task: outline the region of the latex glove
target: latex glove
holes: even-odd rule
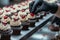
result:
[[[36,0],[32,2],[29,4],[29,6],[30,12],[34,13],[38,6],[42,5],[43,1],[44,0]]]
[[[37,9],[35,12],[36,15],[38,12],[44,11],[48,12],[48,11],[52,13],[56,13],[56,12],[58,9],[58,5],[55,3],[48,3],[44,1],[42,5],[38,8]]]

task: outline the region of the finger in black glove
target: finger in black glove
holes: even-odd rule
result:
[[[49,3],[45,2],[38,8],[37,9],[35,12],[35,14],[39,12],[44,11],[48,12],[48,11],[52,13],[55,13],[56,12],[58,8],[57,4],[53,3]]]

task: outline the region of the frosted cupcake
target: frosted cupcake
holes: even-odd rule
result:
[[[13,31],[11,29],[10,25],[7,21],[6,19],[9,17],[4,16],[1,20],[0,27],[1,39],[2,40],[12,40],[10,38]]]
[[[19,17],[17,13],[14,13],[13,16],[11,16],[10,24],[13,30],[13,35],[20,35],[22,33],[20,33],[22,28],[21,23]]]
[[[32,13],[31,13],[27,15],[28,20],[29,18],[28,22],[30,23],[30,27],[34,27],[35,26],[36,18],[35,20],[35,15]]]
[[[24,12],[20,12],[19,17],[20,15],[20,19],[22,23],[23,28],[21,29],[24,30],[28,30],[30,24],[26,21],[29,19],[25,18],[28,16],[27,15],[25,11]]]

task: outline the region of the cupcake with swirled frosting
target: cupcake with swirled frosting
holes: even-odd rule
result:
[[[13,31],[11,29],[10,25],[7,21],[6,19],[9,17],[5,16],[3,17],[2,17],[0,25],[0,30],[1,36],[1,40],[10,40],[11,35]]]
[[[21,24],[20,19],[17,13],[14,13],[11,17],[10,24],[13,30],[13,35],[20,35],[22,33],[20,33],[22,28]]]

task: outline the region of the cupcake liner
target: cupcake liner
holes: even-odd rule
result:
[[[30,23],[26,22],[22,22],[22,26],[23,26],[22,30],[29,30],[29,27]]]
[[[1,39],[0,40],[10,40],[12,38],[10,38],[13,31],[11,29],[7,31],[1,33]],[[1,31],[0,30],[0,32],[1,32]]]
[[[17,26],[13,26],[11,25],[12,28],[19,27],[21,27],[21,25]]]
[[[1,35],[7,35],[7,34],[11,35],[13,31],[14,30],[9,29],[11,30],[4,31],[0,31]]]
[[[27,21],[31,24],[28,26],[32,27],[35,27],[35,24],[36,20],[29,20]]]
[[[20,27],[12,27],[13,32],[12,35],[20,35],[21,33],[22,26]]]

